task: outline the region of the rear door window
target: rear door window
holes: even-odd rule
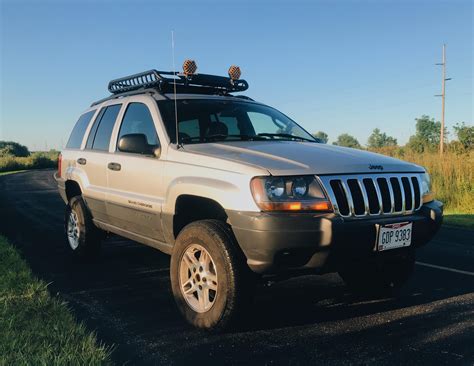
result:
[[[114,126],[119,112],[122,104],[120,104],[105,107],[99,114],[92,128],[87,141],[86,148],[91,148],[94,150],[108,151],[112,132]]]
[[[92,110],[80,116],[73,129],[71,133],[68,141],[65,148],[72,149],[80,149],[84,135],[87,128],[92,118],[96,111],[97,110]]]

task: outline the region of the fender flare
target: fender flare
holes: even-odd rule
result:
[[[238,186],[230,182],[212,178],[194,177],[180,177],[170,182],[166,194],[166,200],[161,211],[165,214],[174,215],[177,200],[182,195],[191,195],[209,199],[214,201],[226,209],[233,207],[235,203],[241,195],[241,191]]]

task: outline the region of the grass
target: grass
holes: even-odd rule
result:
[[[6,156],[0,156],[0,172],[7,172],[14,171],[31,169],[52,168],[57,166],[58,154],[60,154],[56,151],[51,151],[49,152],[33,152],[30,156],[26,157]]]
[[[4,172],[0,172],[0,176],[5,175],[13,174],[26,171],[27,170],[17,170],[15,171],[10,171]]]
[[[444,217],[444,224],[451,226],[462,227],[474,230],[474,215],[466,214],[460,214],[446,213]]]
[[[111,350],[97,341],[95,334],[87,330],[84,325],[75,321],[65,302],[56,297],[49,294],[46,284],[33,276],[31,271],[14,247],[8,243],[4,237],[0,236],[0,365],[94,365],[111,364],[110,357]]]

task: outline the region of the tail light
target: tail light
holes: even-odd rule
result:
[[[57,177],[60,178],[61,178],[62,164],[62,154],[60,153],[58,157],[58,166]]]

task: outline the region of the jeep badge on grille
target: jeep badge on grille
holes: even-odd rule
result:
[[[382,165],[375,165],[369,164],[369,169],[374,170],[382,170],[384,169]]]

